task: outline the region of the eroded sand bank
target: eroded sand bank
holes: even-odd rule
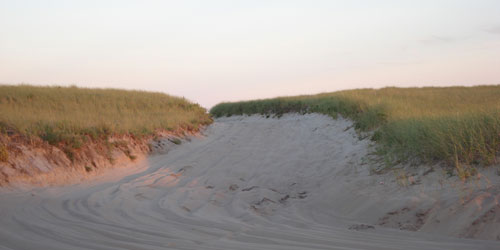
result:
[[[312,114],[304,116],[286,115],[279,119],[266,119],[258,116],[224,118],[218,120],[205,131],[205,136],[194,138],[166,154],[153,155],[126,173],[119,169],[95,181],[67,187],[41,188],[27,191],[3,189],[0,193],[0,249],[500,249],[500,241],[460,239],[454,236],[469,236],[494,240],[498,231],[498,212],[495,202],[499,198],[497,188],[498,179],[492,173],[489,180],[480,179],[472,185],[459,186],[456,178],[443,178],[439,170],[432,171],[416,169],[414,174],[405,172],[405,181],[393,172],[374,175],[367,156],[370,151],[369,140],[359,140],[349,121]]]

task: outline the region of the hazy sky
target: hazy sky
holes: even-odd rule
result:
[[[0,82],[9,84],[24,83],[50,85],[68,85],[153,90],[185,97],[208,108],[218,102],[313,93],[363,87],[500,84],[500,1],[496,0],[410,0],[363,1],[359,0],[329,1],[234,0],[118,1],[44,1],[0,0]]]

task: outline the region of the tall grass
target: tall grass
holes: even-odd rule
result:
[[[390,158],[395,162],[430,162],[445,161],[451,164],[482,165],[489,165],[495,163],[500,150],[500,86],[479,86],[475,87],[386,88],[380,89],[364,89],[343,91],[306,96],[286,97],[252,101],[218,104],[209,111],[216,117],[247,114],[279,115],[289,112],[307,113],[312,112],[321,113],[335,117],[339,114],[353,120],[357,129],[364,131],[374,131],[373,140],[378,141],[378,152]]]
[[[38,136],[52,144],[56,144],[60,142],[68,143],[76,148],[80,146],[83,138],[94,137],[104,137],[114,134],[133,134],[137,136],[150,135],[159,130],[174,130],[179,128],[196,129],[201,125],[209,124],[211,120],[205,109],[182,98],[175,97],[160,93],[111,89],[94,89],[71,87],[38,87],[26,85],[15,86],[7,85],[0,85],[0,132],[15,131],[30,136]]]

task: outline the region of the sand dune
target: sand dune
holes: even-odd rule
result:
[[[368,159],[370,140],[359,140],[349,121],[341,119],[335,120],[322,115],[310,114],[305,116],[286,115],[279,119],[267,119],[256,116],[219,119],[205,131],[205,136],[196,137],[165,154],[153,155],[125,173],[120,169],[89,183],[63,187],[43,188],[31,190],[1,190],[0,195],[0,249],[500,249],[499,241],[455,238],[459,236],[493,239],[498,232],[498,223],[476,223],[477,227],[470,227],[480,216],[499,217],[494,202],[499,193],[493,191],[498,179],[473,184],[476,191],[466,192],[477,196],[462,195],[454,190],[473,190],[467,185],[456,189],[450,188],[451,183],[458,183],[456,179],[443,179],[439,171],[428,171],[424,168],[415,170],[415,175],[403,179],[393,173],[374,175]],[[478,203],[477,197],[484,197]]]

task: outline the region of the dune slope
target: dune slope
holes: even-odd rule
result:
[[[266,119],[259,116],[220,118],[205,131],[205,136],[194,138],[165,154],[156,154],[139,163],[133,172],[116,171],[93,182],[66,187],[39,188],[32,190],[0,190],[0,249],[500,249],[500,242],[496,241],[466,239],[453,237],[468,232],[479,238],[491,238],[479,227],[472,229],[468,225],[495,207],[489,200],[496,198],[494,193],[482,200],[480,210],[472,201],[470,207],[459,208],[456,204],[460,196],[444,186],[446,196],[438,199],[433,192],[440,189],[435,185],[425,185],[427,179],[418,180],[420,184],[406,186],[397,182],[393,174],[374,175],[367,163],[367,156],[370,151],[370,141],[358,139],[350,121],[314,114],[302,115],[285,115],[280,119]],[[461,211],[463,227],[455,227],[447,214],[428,210],[419,217],[420,210],[435,205],[438,200],[447,201],[441,205]],[[398,223],[396,219],[386,218],[388,212],[397,210],[401,220],[408,213],[408,228],[418,231],[406,231],[380,226],[384,224]],[[430,183],[435,183],[440,174],[435,171],[425,175]],[[430,222],[437,223],[438,218],[448,224],[439,228]],[[491,187],[479,183],[477,188],[485,192]],[[496,224],[485,224],[486,229]],[[432,228],[438,228],[440,233],[435,233]]]

